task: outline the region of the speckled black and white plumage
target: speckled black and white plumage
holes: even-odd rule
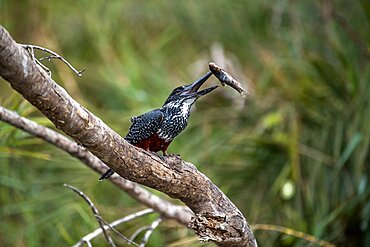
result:
[[[125,138],[125,140],[134,145],[145,139],[149,138],[159,130],[164,119],[164,115],[162,111],[160,109],[156,109],[149,112],[143,114],[139,116],[131,118],[132,125],[130,126],[129,131]]]
[[[195,98],[191,98],[187,99],[179,99],[173,102],[163,105],[162,108],[153,110],[136,117],[131,118],[132,124],[125,138],[128,142],[134,145],[144,140],[149,138],[156,133],[158,134],[159,138],[165,142],[169,142],[173,140],[180,132],[184,130],[188,123],[191,108],[195,101]]]
[[[171,141],[186,128],[190,114],[191,108],[197,98],[181,98],[177,100],[164,105],[161,110],[164,114],[164,120],[160,128],[157,132],[159,137],[167,142]]]
[[[162,108],[153,110],[131,119],[132,124],[130,128],[128,133],[125,138],[128,142],[134,145],[150,137],[155,134],[158,134],[158,137],[164,141],[162,142],[170,142],[180,133],[184,130],[187,125],[188,119],[190,115],[190,110],[196,99],[194,98],[179,98],[174,101],[172,101],[162,106]]]
[[[199,91],[198,90],[201,86],[211,75],[210,72],[205,75],[193,83],[188,85],[179,86],[172,91],[161,108],[153,110],[136,117],[131,118],[132,125],[130,126],[129,131],[125,138],[130,144],[148,151],[157,152],[161,150],[165,156],[167,148],[174,138],[186,128],[190,114],[191,109],[195,101],[200,97],[207,94],[217,88],[217,86],[215,86]],[[114,173],[110,168],[100,179],[100,180],[108,178]]]
[[[156,152],[161,150],[165,154],[167,148],[174,138],[186,128],[190,114],[191,108],[196,100],[194,97],[185,98],[181,97],[169,102],[162,106],[162,108],[153,110],[136,117],[131,118],[132,125],[130,126],[129,131],[125,138],[130,144],[152,151]],[[108,178],[114,174],[113,170],[109,169],[100,179],[101,180]]]

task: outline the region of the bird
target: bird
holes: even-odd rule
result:
[[[162,151],[163,155],[167,155],[166,151],[168,147],[177,135],[181,133],[187,126],[192,106],[198,98],[211,92],[217,88],[217,85],[198,91],[199,89],[213,73],[208,72],[193,83],[176,87],[168,97],[161,108],[155,109],[130,119],[131,123],[132,123],[127,134],[124,138],[127,142],[135,146],[143,149],[147,151],[155,152]],[[115,172],[111,169],[110,169],[102,175],[99,180],[103,180],[111,177]]]

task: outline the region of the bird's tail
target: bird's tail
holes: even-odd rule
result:
[[[102,180],[110,178],[114,173],[115,172],[111,169],[108,169],[110,170],[106,170],[108,171],[104,173],[99,179],[99,181],[103,181]]]

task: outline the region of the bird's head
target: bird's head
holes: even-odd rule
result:
[[[198,91],[199,89],[212,74],[213,73],[209,72],[202,77],[194,82],[190,84],[180,86],[174,89],[166,100],[164,104],[165,105],[172,103],[176,103],[181,104],[187,102],[191,104],[191,105],[200,97],[205,95],[209,93],[218,87],[219,86],[213,86],[200,91]]]

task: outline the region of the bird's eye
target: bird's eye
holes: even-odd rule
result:
[[[173,93],[176,93],[174,94],[179,93],[183,91],[185,87],[184,86],[180,86],[176,88],[173,90]]]

